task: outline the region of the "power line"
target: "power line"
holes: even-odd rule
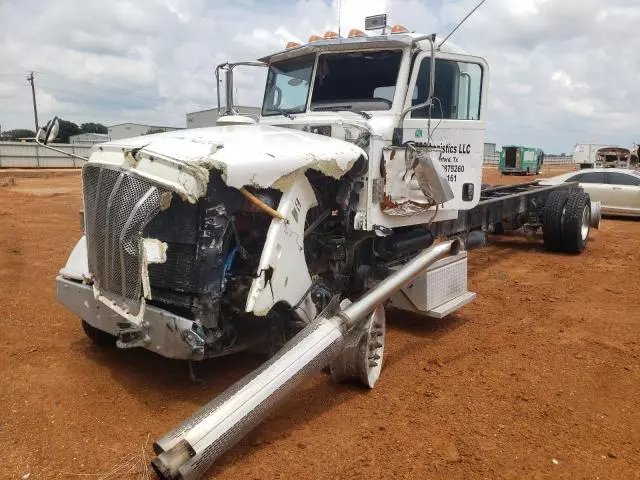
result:
[[[63,75],[48,72],[34,71],[34,74],[59,78],[70,83],[74,83],[99,91],[111,94],[118,95],[129,98],[133,97],[149,101],[156,101],[165,98],[161,95],[155,96],[156,97],[142,95],[125,91],[101,87],[89,82],[69,78]]]

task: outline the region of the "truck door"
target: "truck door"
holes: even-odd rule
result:
[[[439,148],[442,152],[440,160],[447,178],[456,197],[444,205],[444,209],[455,209],[466,210],[474,207],[479,202],[483,162],[486,102],[488,81],[488,67],[482,58],[440,53],[436,59],[434,103],[431,109],[431,121],[428,107],[414,110],[407,114],[402,125],[403,141],[414,141],[419,146],[431,146]],[[427,101],[429,93],[430,73],[430,58],[428,52],[421,52],[415,57],[404,109],[419,105]]]
[[[519,166],[517,160],[519,156],[519,149],[516,147],[503,147],[503,152],[505,160],[505,168],[511,169],[515,169]]]
[[[522,149],[522,153],[521,170],[528,172],[533,171],[535,172],[537,168],[537,159],[535,150],[529,149]]]

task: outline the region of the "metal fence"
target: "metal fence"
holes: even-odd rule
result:
[[[34,143],[16,142],[0,142],[0,168],[80,168],[84,162],[54,151],[41,147]],[[55,144],[56,148],[76,155],[88,157],[91,152],[91,146],[76,144]],[[544,159],[544,165],[569,165],[574,163],[572,156],[561,156],[547,155]],[[499,165],[499,154],[484,156],[484,165]]]
[[[39,146],[31,142],[0,142],[0,168],[78,168],[83,165],[83,161]],[[91,152],[91,146],[71,144],[55,144],[55,148],[81,156],[88,157]]]
[[[549,155],[545,155],[543,162],[544,165],[570,165],[575,163],[572,156]],[[500,156],[497,153],[493,155],[485,155],[483,164],[487,165],[498,165]]]

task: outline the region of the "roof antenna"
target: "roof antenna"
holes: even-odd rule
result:
[[[338,22],[338,36],[341,37],[341,10],[342,0],[340,0],[339,3]]]
[[[437,48],[440,49],[445,42],[449,39],[466,20],[487,0],[481,0],[480,3],[467,14],[453,29],[444,39],[438,46]]]

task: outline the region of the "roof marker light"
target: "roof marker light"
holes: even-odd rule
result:
[[[358,29],[351,29],[348,35],[348,38],[355,38],[362,37],[366,37],[366,34],[362,31]]]
[[[291,41],[286,44],[286,49],[296,48],[301,46],[301,44],[297,42]]]
[[[308,42],[310,43],[315,42],[323,39],[321,37],[317,35],[313,35],[309,37]]]
[[[397,24],[392,27],[391,32],[393,34],[405,33],[409,33],[409,30],[405,27],[402,25]]]
[[[339,34],[337,32],[331,31],[327,31],[324,35],[324,39],[337,39],[339,38]]]

